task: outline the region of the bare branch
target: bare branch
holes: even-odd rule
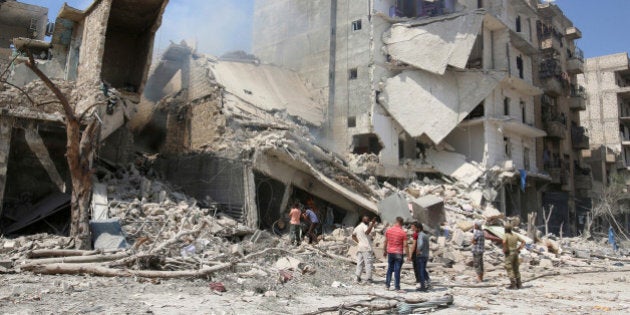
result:
[[[60,101],[62,105],[67,119],[70,120],[77,120],[76,116],[73,109],[70,104],[67,98],[61,91],[37,66],[34,59],[33,55],[29,52],[28,54],[29,60],[26,64],[46,85],[55,95]]]
[[[0,80],[0,82],[1,82],[8,85],[13,87],[17,89],[23,94],[24,94],[29,101],[32,105],[35,105],[35,103],[32,98],[28,95],[28,93],[18,86],[8,82],[4,80]]]

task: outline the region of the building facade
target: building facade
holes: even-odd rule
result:
[[[0,2],[0,67],[3,71],[9,63],[12,57],[13,51],[10,47],[14,38],[20,37],[43,40],[46,34],[48,22],[48,9],[44,7],[18,2],[14,0],[10,0]]]
[[[584,126],[588,129],[591,140],[590,145],[591,149],[585,156],[591,165],[593,176],[593,193],[600,193],[609,183],[612,175],[619,174],[626,184],[630,184],[630,64],[627,52],[586,59],[584,74],[578,77],[579,83],[585,90],[588,97],[588,103],[587,110],[580,113]]]
[[[546,131],[547,136],[538,142],[538,154],[539,167],[545,170],[551,177],[551,182],[542,187],[542,206],[549,210],[553,205],[553,214],[549,223],[550,229],[557,233],[562,225],[563,232],[574,235],[582,229],[587,211],[590,209],[590,193],[592,186],[590,167],[582,160],[581,151],[589,149],[589,140],[586,130],[581,124],[580,113],[586,109],[585,89],[577,82],[577,76],[584,71],[583,53],[575,43],[581,37],[581,33],[556,5],[550,3],[538,4],[539,19],[536,24],[540,53],[537,64],[535,81],[544,91],[543,95],[535,100],[540,111],[538,124]]]
[[[374,0],[365,2],[351,1],[272,1],[258,0],[255,7],[253,52],[263,61],[283,66],[297,71],[327,98],[327,125],[321,133],[322,141],[337,153],[372,153],[378,155],[381,166],[377,175],[384,177],[404,177],[436,170],[458,178],[456,169],[466,162],[481,170],[500,168],[513,176],[483,198],[509,215],[519,215],[524,218],[528,212],[540,210],[544,188],[549,186],[551,176],[544,173],[543,149],[551,139],[541,118],[540,104],[547,94],[540,86],[539,56],[546,39],[538,34],[550,18],[546,16],[547,9],[537,1],[516,0],[490,1],[416,1]],[[557,154],[568,155],[570,173],[566,177],[572,178],[573,160],[579,156],[574,149],[570,135],[556,147]],[[567,44],[570,51],[562,49],[563,62],[573,65],[576,53],[571,34]],[[566,108],[565,118],[579,126],[579,116]],[[570,86],[562,86],[557,95],[569,95]],[[561,15],[556,20],[566,24],[571,22]],[[457,154],[466,161],[444,157]],[[574,189],[570,183],[565,189]]]

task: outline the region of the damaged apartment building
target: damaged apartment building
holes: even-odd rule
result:
[[[586,60],[584,74],[579,76],[579,82],[585,89],[588,99],[587,111],[581,112],[581,118],[588,130],[591,138],[590,147],[586,157],[591,166],[593,175],[593,192],[599,194],[608,186],[619,177],[627,187],[630,184],[630,62],[627,53],[619,53],[615,54],[595,57]],[[621,218],[627,229],[630,223],[627,213],[625,218]],[[624,198],[619,206],[628,208],[628,199]]]
[[[80,10],[64,4],[54,23],[48,30],[52,37],[50,42],[43,41],[43,36],[30,36],[19,32],[2,34],[3,38],[10,35],[15,50],[10,73],[0,92],[0,194],[2,232],[6,234],[36,232],[50,227],[58,233],[68,233],[71,184],[66,158],[66,143],[65,116],[58,100],[24,63],[28,60],[28,54],[34,55],[37,66],[70,100],[78,117],[95,117],[100,123],[100,136],[98,141],[103,145],[95,160],[112,156],[118,159],[116,140],[124,123],[132,117],[144,86],[150,65],[155,33],[159,26],[167,0],[136,1],[122,0],[95,0],[86,10]],[[0,6],[2,20],[0,24],[5,25],[5,9],[24,6],[14,1],[3,2]],[[44,16],[38,16],[37,31],[43,30],[47,22],[46,9],[40,8],[31,12],[43,12]],[[28,22],[20,27],[29,29]]]
[[[297,71],[319,93],[327,97],[320,143],[342,156],[368,154],[379,161],[372,171],[379,179],[408,179],[419,175],[444,174],[468,186],[484,181],[484,203],[493,205],[508,215],[526,217],[529,212],[541,211],[543,203],[555,205],[555,229],[564,224],[565,233],[576,233],[574,169],[581,163],[577,149],[568,135],[554,141],[541,119],[540,102],[551,97],[563,104],[577,73],[573,63],[579,53],[573,43],[579,33],[555,5],[525,0],[379,0],[361,1],[339,0],[326,1],[256,0],[254,19],[253,52],[261,61]],[[563,79],[560,91],[549,91],[541,81],[540,57],[545,49],[545,27],[553,29],[554,41],[563,62],[552,74]],[[543,151],[548,147],[565,160],[567,180],[559,182],[552,169],[543,164]],[[563,130],[579,126],[578,107],[557,115],[565,117]],[[556,191],[562,196],[554,199],[548,194]]]

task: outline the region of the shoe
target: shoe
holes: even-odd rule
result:
[[[516,279],[516,287],[517,289],[521,289],[523,288],[522,285],[521,279],[520,277]]]
[[[355,282],[360,284],[361,282],[361,277],[360,276],[356,276]]]
[[[432,285],[431,281],[427,280],[426,282],[426,286],[427,290],[433,289],[433,285]]]
[[[417,283],[415,287],[417,289],[421,288],[421,284],[419,283]]]
[[[419,287],[421,288],[417,288],[416,291],[421,292],[427,292],[428,290],[428,288],[426,287]]]
[[[406,291],[405,290],[397,289],[396,292],[399,293],[406,293]]]
[[[516,280],[514,279],[510,279],[510,286],[506,287],[508,288],[506,289],[513,290],[517,289],[516,282]]]

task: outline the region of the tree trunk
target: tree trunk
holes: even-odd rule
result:
[[[77,115],[71,105],[67,98],[61,91],[37,66],[32,54],[29,52],[29,60],[26,64],[45,84],[59,100],[62,105],[66,123],[67,143],[66,157],[72,182],[70,236],[74,238],[76,249],[91,249],[91,243],[89,225],[89,212],[92,193],[92,159],[98,134],[100,127],[97,120],[93,119],[89,122],[82,135],[81,132],[81,116]]]

